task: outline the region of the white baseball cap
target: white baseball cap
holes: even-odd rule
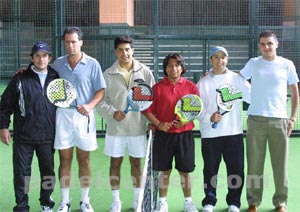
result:
[[[212,48],[210,52],[209,57],[212,57],[216,52],[221,51],[227,56],[228,56],[228,52],[227,51],[224,47],[220,46],[217,46],[213,48],[213,50]]]

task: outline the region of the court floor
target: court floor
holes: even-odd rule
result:
[[[107,212],[111,203],[111,193],[108,179],[109,167],[109,158],[103,154],[103,138],[98,138],[99,149],[91,153],[91,160],[93,176],[90,194],[91,202],[95,212]],[[0,212],[11,212],[14,205],[14,199],[12,175],[12,145],[8,146],[1,144],[0,149],[0,164],[1,168],[0,177]],[[299,199],[300,185],[299,169],[300,159],[299,155],[300,149],[300,138],[292,138],[290,142],[289,171],[289,197],[288,208],[290,212],[297,212]],[[192,197],[197,207],[201,212],[201,201],[204,195],[202,187],[202,170],[203,166],[200,148],[200,138],[196,138],[196,168],[192,175]],[[122,211],[129,212],[134,210],[131,210],[133,194],[132,181],[131,181],[128,157],[126,157],[122,166],[121,191],[121,199],[123,204]],[[173,171],[171,177],[170,186],[167,199],[169,203],[169,212],[183,211],[183,195],[180,186],[180,182],[177,171]],[[269,179],[265,186],[263,202],[259,209],[260,212],[269,212],[274,210],[272,203],[272,197],[274,190],[272,172],[269,157],[267,157],[265,165],[265,175]],[[37,162],[35,158],[32,167],[32,174],[29,197],[30,199],[31,212],[36,212],[40,211],[38,199],[39,197],[39,172],[37,168]],[[226,174],[224,164],[222,163],[219,171],[218,190],[218,200],[215,212],[226,212],[227,208],[225,200],[227,191],[225,178]],[[78,174],[77,165],[74,160],[72,169],[71,192],[71,199],[72,211],[79,211],[79,206],[80,194],[77,174]],[[55,212],[60,200],[59,185],[57,180],[55,191],[52,196],[56,201]],[[241,211],[246,211],[248,205],[246,201],[244,188],[242,199]],[[56,152],[56,173],[58,165],[58,155]]]

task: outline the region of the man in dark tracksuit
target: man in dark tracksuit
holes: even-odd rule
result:
[[[13,162],[14,184],[15,197],[16,205],[13,210],[15,212],[29,212],[28,197],[29,182],[31,174],[31,165],[34,151],[37,155],[41,179],[40,198],[41,211],[51,212],[55,202],[49,197],[52,194],[55,182],[54,163],[54,150],[53,146],[55,131],[55,118],[56,108],[48,99],[46,95],[46,90],[49,83],[58,77],[57,72],[50,67],[51,55],[50,50],[47,44],[43,42],[39,42],[32,47],[31,58],[32,63],[29,65],[27,70],[14,76],[9,83],[2,96],[0,106],[0,127],[1,141],[8,145],[10,142],[10,133],[8,129],[10,124],[10,116],[14,113],[13,124]]]

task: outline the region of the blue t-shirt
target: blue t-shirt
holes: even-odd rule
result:
[[[86,104],[90,102],[94,96],[96,91],[106,88],[106,84],[103,76],[101,66],[97,60],[83,53],[83,56],[80,62],[76,66],[72,71],[67,59],[67,55],[57,58],[51,66],[53,68],[58,72],[60,78],[65,79],[71,82],[75,88],[77,92],[77,104],[79,105]],[[71,105],[75,105],[75,103]]]

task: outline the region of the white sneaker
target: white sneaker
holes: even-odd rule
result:
[[[80,211],[83,212],[94,212],[94,211],[89,201],[87,202],[80,202]]]
[[[121,201],[113,201],[110,208],[109,212],[121,212]]]
[[[156,210],[156,212],[168,212],[168,203],[165,201],[159,201],[158,206]]]
[[[48,206],[42,206],[41,204],[41,212],[53,212],[53,210]]]
[[[133,203],[132,207],[135,212],[138,206],[138,200],[134,200]]]
[[[209,205],[205,205],[202,210],[202,212],[214,212],[215,207],[213,205],[207,204]]]
[[[228,208],[228,212],[240,212],[239,208],[237,206],[233,205],[229,205]]]
[[[57,211],[58,212],[71,212],[71,207],[70,203],[61,202]]]
[[[184,212],[198,212],[198,211],[195,206],[193,202],[191,201],[185,201],[184,206]]]

